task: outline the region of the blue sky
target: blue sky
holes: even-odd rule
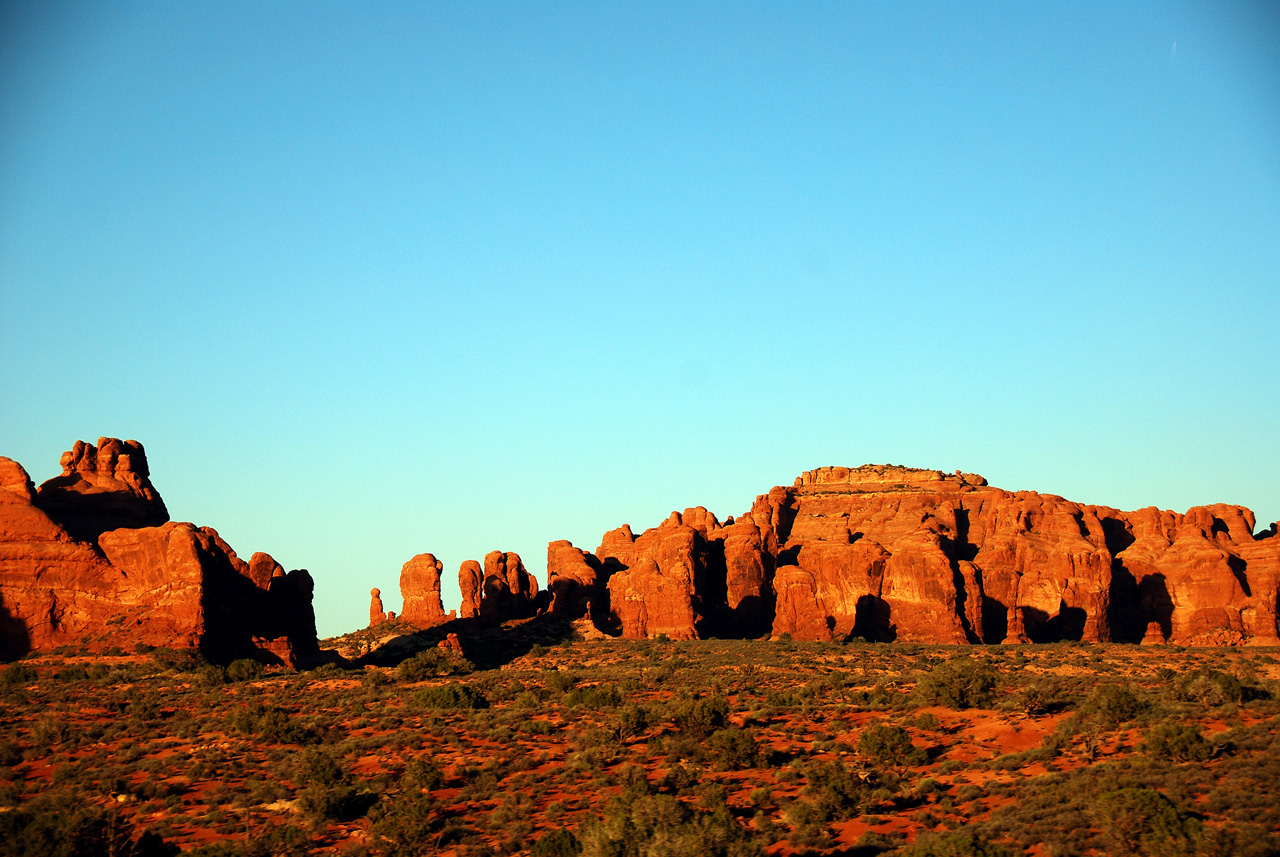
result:
[[[1262,525],[1280,517],[1280,8],[1273,4],[711,4],[69,3],[4,5],[0,36],[0,450],[44,481],[73,441],[107,435],[141,439],[173,517],[215,527],[245,556],[259,549],[313,573],[321,635],[359,628],[375,584],[394,610],[399,566],[430,550],[446,563],[446,606],[457,605],[456,567],[493,549],[518,550],[543,584],[546,542],[562,537],[593,550],[603,532],[627,521],[638,531],[691,504],[738,515],[756,495],[818,465],[887,463],[984,473],[993,484],[1122,508],[1232,502],[1253,507]]]

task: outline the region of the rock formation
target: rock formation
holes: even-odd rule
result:
[[[492,551],[485,556],[482,595],[478,610],[479,616],[487,622],[498,622],[529,617],[535,614],[534,600],[538,590],[537,581],[525,568],[518,554],[512,552]]]
[[[145,453],[138,442],[101,438],[96,446],[79,442],[62,457],[63,474],[35,488],[21,465],[0,457],[0,656],[8,658],[69,643],[92,648],[150,646],[196,647],[213,660],[254,657],[293,665],[315,659],[319,653],[312,607],[312,581],[306,570],[286,573],[268,554],[255,554],[247,564],[211,528],[172,522],[159,495],[150,482]]]
[[[373,628],[387,621],[388,617],[384,610],[384,606],[380,596],[380,589],[375,587],[371,591],[370,618],[369,627]]]
[[[459,571],[459,584],[461,595],[461,605],[459,614],[460,618],[471,618],[479,616],[481,602],[483,595],[484,571],[480,563],[474,560],[466,560],[461,565]]]
[[[428,552],[414,557],[402,566],[399,585],[403,601],[400,618],[423,629],[448,621],[441,597],[441,572],[444,564]]]
[[[548,546],[548,570],[556,593],[555,610],[577,619],[587,602],[604,606],[596,623],[629,637],[753,636],[762,632],[814,640],[859,638],[937,643],[1010,643],[1067,640],[1140,642],[1154,621],[1165,639],[1182,645],[1276,644],[1280,567],[1280,525],[1255,535],[1253,514],[1239,506],[1219,505],[1192,508],[1185,515],[1149,509],[1128,513],[1027,491],[1010,492],[989,486],[981,476],[869,464],[860,468],[823,467],[758,497],[748,513],[721,524],[704,508],[687,509],[637,537],[627,525],[605,534],[594,558],[561,541]]]

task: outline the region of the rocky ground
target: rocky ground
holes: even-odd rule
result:
[[[537,620],[485,639],[463,637],[463,655],[393,625],[324,643],[355,662],[301,673],[268,671],[248,660],[212,667],[188,652],[161,650],[84,657],[68,651],[27,658],[0,670],[0,854],[328,854],[739,855],[761,854],[928,855],[1278,854],[1280,835],[1280,651],[1069,644],[991,647],[768,641],[575,640],[570,626]]]

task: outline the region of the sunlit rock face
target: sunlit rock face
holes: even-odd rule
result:
[[[636,537],[627,525],[605,534],[594,556],[558,541],[549,552],[549,568],[575,565],[577,599],[598,605],[594,615],[601,628],[630,637],[771,636],[816,640],[859,638],[952,644],[1073,640],[1133,642],[1156,639],[1152,624],[1169,643],[1275,645],[1280,552],[1276,526],[1255,535],[1253,514],[1239,506],[1194,507],[1184,515],[1152,509],[1125,512],[1029,491],[1010,492],[990,486],[981,476],[887,465],[819,468],[759,496],[748,513],[721,523],[704,508],[687,509]]]
[[[0,652],[7,658],[68,644],[97,648],[116,646],[130,650],[138,645],[196,647],[213,660],[252,657],[296,666],[319,657],[312,604],[313,582],[305,569],[287,572],[268,554],[257,553],[246,563],[211,528],[169,521],[165,505],[151,482],[143,446],[137,442],[101,437],[96,446],[79,441],[62,458],[63,473],[35,489],[20,464],[0,457]]]

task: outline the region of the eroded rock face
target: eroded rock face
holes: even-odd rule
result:
[[[135,528],[161,525],[170,519],[162,499],[149,480],[149,470],[144,449],[138,441],[99,437],[97,446],[79,441],[61,457],[62,474],[41,484],[35,502],[56,522],[80,541],[93,541],[102,532],[124,527]]]
[[[595,556],[576,548],[567,540],[549,542],[547,562],[547,588],[551,595],[549,610],[553,615],[574,619],[592,615],[600,598],[599,576],[599,563]]]
[[[627,525],[605,534],[595,556],[597,597],[609,596],[609,615],[625,636],[744,636],[762,631],[812,640],[859,638],[937,643],[1013,643],[1064,640],[1140,642],[1153,621],[1172,643],[1211,645],[1276,642],[1280,586],[1280,524],[1255,535],[1252,512],[1232,505],[1195,507],[1183,515],[1151,509],[1129,512],[1071,502],[1058,496],[994,489],[979,475],[870,464],[859,468],[823,467],[758,497],[748,513],[720,524],[705,508],[687,509],[637,537]],[[553,543],[548,567],[582,567],[581,553],[567,543]]]
[[[444,564],[428,552],[414,557],[403,565],[400,576],[400,589],[403,601],[400,618],[422,628],[430,627],[448,621],[443,605],[441,594],[441,574]]]
[[[374,587],[371,591],[370,618],[369,627],[374,628],[388,620],[388,615],[384,610],[384,606],[380,596],[380,589]]]
[[[534,602],[538,591],[537,581],[525,568],[518,554],[512,552],[492,551],[485,556],[482,595],[479,606],[479,615],[484,621],[496,623],[533,616],[536,611]]]
[[[474,560],[466,560],[461,565],[459,571],[459,585],[462,599],[459,614],[460,618],[470,618],[479,616],[481,603],[483,595],[484,571],[480,563]]]
[[[168,521],[164,505],[150,482],[143,447],[135,442],[104,438],[95,446],[79,442],[62,459],[64,473],[34,491],[24,469],[8,459],[0,459],[0,654],[7,657],[66,644],[132,649],[136,645],[196,647],[216,661],[252,656],[296,665],[318,658],[310,576],[304,571],[287,572],[268,554],[255,554],[247,564],[212,529]]]

